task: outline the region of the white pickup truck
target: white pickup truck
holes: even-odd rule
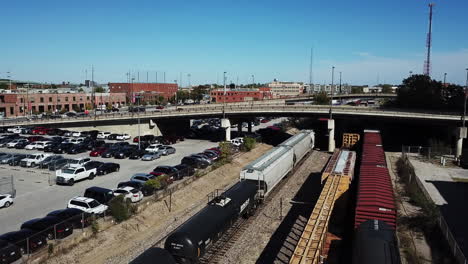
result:
[[[23,167],[34,167],[39,164],[39,162],[43,161],[44,160],[48,157],[52,155],[51,154],[37,153],[31,155],[26,158],[21,160],[20,162],[20,166]]]
[[[88,179],[92,180],[95,177],[97,170],[95,167],[93,168],[85,166],[80,166],[82,167],[67,167],[56,171],[56,183],[59,184],[66,184],[70,186],[74,185],[75,182],[84,179]]]

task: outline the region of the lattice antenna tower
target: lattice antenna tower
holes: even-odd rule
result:
[[[431,61],[430,54],[431,56],[432,38],[432,23],[433,9],[434,3],[430,3],[429,6],[429,28],[428,30],[426,43],[427,51],[426,59],[424,63],[424,75],[429,76],[430,76],[431,66]]]

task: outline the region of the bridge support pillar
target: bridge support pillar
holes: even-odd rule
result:
[[[221,127],[225,129],[225,141],[230,141],[231,139],[231,137],[230,120],[226,118],[222,118],[224,119],[221,119]]]
[[[243,122],[238,121],[240,122],[237,124],[237,128],[239,135],[242,131],[242,126]]]
[[[335,124],[333,119],[329,119],[328,122],[329,141],[328,144],[328,152],[333,152],[335,148],[335,141],[334,137],[335,129]]]
[[[251,133],[252,133],[252,121],[248,121],[248,132]]]
[[[461,154],[462,156],[463,142],[463,138],[464,140],[467,136],[467,127],[458,127],[456,131],[457,140],[456,153],[456,158],[460,158]]]

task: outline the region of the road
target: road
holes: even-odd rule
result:
[[[184,156],[194,153],[200,152],[207,148],[213,147],[218,145],[218,143],[201,140],[186,140],[173,145],[177,150],[175,154],[168,156],[164,156],[154,161],[144,161],[124,159],[122,160],[98,158],[91,158],[94,160],[119,163],[121,167],[120,171],[118,172],[96,177],[92,180],[86,180],[78,182],[73,186],[59,186],[57,185],[49,186],[48,180],[49,174],[43,174],[50,171],[45,170],[16,167],[11,167],[7,165],[1,165],[0,174],[3,178],[13,176],[17,194],[14,204],[9,208],[0,209],[0,234],[6,232],[17,230],[23,222],[35,218],[45,216],[48,212],[59,209],[65,208],[69,199],[75,196],[83,195],[86,188],[93,186],[98,186],[108,188],[115,188],[119,182],[128,181],[133,174],[139,172],[149,172],[159,165],[177,165]],[[14,152],[33,153],[36,151],[19,150],[13,149],[13,150],[2,148],[1,152]],[[67,157],[75,158],[89,155],[89,152],[76,155],[63,155]]]

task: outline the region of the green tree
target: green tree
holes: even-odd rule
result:
[[[256,143],[256,139],[250,137],[246,137],[244,138],[244,142],[243,146],[245,149],[245,151],[250,151],[255,147]]]
[[[96,87],[94,89],[95,94],[96,93],[105,93],[106,92],[104,88],[100,86]]]
[[[200,85],[198,86],[193,88],[192,92],[190,94],[190,98],[197,101],[202,100],[205,95],[208,94],[209,88],[211,88],[207,85]]]
[[[0,90],[5,90],[9,89],[9,85],[5,83],[0,83]]]
[[[363,87],[361,86],[354,86],[351,88],[351,92],[352,94],[356,94],[363,93]]]
[[[132,214],[133,210],[134,211],[131,207],[132,207],[131,202],[129,199],[125,199],[123,195],[120,195],[113,198],[109,201],[109,209],[111,214],[115,220],[117,222],[121,222],[126,220],[129,219]]]
[[[393,92],[392,85],[388,84],[383,84],[378,86],[382,87],[382,93],[391,93]]]
[[[443,108],[443,104],[442,83],[431,79],[429,76],[423,75],[414,75],[404,80],[403,79],[403,83],[398,90],[397,96],[397,100],[398,104],[404,107],[409,108],[436,109],[440,109]]]
[[[322,105],[326,105],[330,103],[330,99],[325,91],[323,91],[318,93],[314,96],[314,98],[315,104]]]

